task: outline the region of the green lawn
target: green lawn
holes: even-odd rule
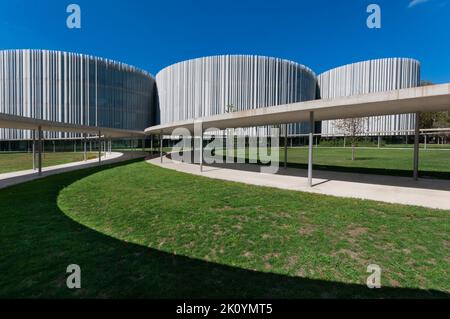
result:
[[[0,153],[0,174],[3,173],[32,169],[33,168],[32,159],[32,153]],[[43,167],[47,167],[57,165],[70,163],[72,162],[83,161],[84,157],[83,153],[67,152],[51,152],[42,154]],[[97,153],[88,153],[88,159],[92,159],[98,157]]]
[[[450,212],[301,193],[213,180],[162,169],[140,161],[129,163],[62,174],[0,190],[0,297],[167,297],[171,298],[222,297],[285,297],[289,298],[310,297],[326,298],[335,297],[450,297],[449,249],[450,245]],[[82,271],[82,290],[69,291],[65,285],[67,264],[80,264]],[[367,266],[373,263],[382,266],[382,289],[371,290],[365,287]]]
[[[413,167],[413,149],[369,148],[356,148],[356,161],[351,161],[351,148],[314,147],[314,161],[315,169],[355,172],[391,175],[411,176]],[[429,150],[420,150],[420,176],[427,176],[450,179],[450,150],[440,150],[433,149]],[[297,148],[288,148],[288,164],[293,167],[306,168],[308,157],[308,148],[303,147]],[[284,162],[284,149],[280,148],[280,162]]]
[[[450,144],[427,144],[427,149],[437,149],[450,150]],[[415,146],[412,144],[387,144],[382,147],[389,148],[412,148]],[[420,144],[420,148],[425,149],[425,145],[424,144]],[[375,144],[373,147],[377,147]]]

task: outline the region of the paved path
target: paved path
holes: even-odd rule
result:
[[[0,189],[14,185],[45,177],[48,176],[62,173],[86,168],[98,166],[98,158],[85,161],[75,162],[48,167],[44,167],[42,170],[42,175],[38,176],[37,171],[32,170],[28,170],[6,173],[0,174]],[[146,157],[149,153],[141,152],[127,152],[121,153],[117,152],[113,152],[105,157],[102,157],[101,165],[103,165],[120,162],[133,159]]]
[[[209,166],[205,166],[202,174],[197,165],[175,162],[165,157],[161,165],[160,158],[148,159],[148,162],[161,167],[205,177],[262,186],[343,197],[364,199],[399,204],[405,204],[432,208],[450,210],[450,181],[446,180],[426,179],[415,181],[411,178],[405,177],[386,176],[339,172],[313,171],[314,178],[313,182],[315,186],[311,188],[307,185],[307,170],[290,168],[286,169],[280,167],[280,172],[274,176],[260,173],[258,166],[249,164],[232,164]]]

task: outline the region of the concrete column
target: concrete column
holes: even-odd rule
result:
[[[414,145],[414,164],[413,171],[414,169],[413,176],[416,181],[417,181],[419,177],[419,151],[420,151],[419,147],[420,129],[420,125],[419,121],[420,117],[420,113],[418,111],[416,114],[415,128]]]
[[[36,168],[36,135],[36,130],[32,130],[32,148],[33,164],[33,169],[35,172]]]
[[[223,139],[222,141],[223,155],[222,157],[225,163],[226,163],[227,159],[227,137],[226,130],[223,130]],[[245,148],[247,147],[246,143],[243,144],[245,144]],[[243,141],[246,142],[246,141],[247,140]]]
[[[195,164],[195,137],[194,135],[196,134],[193,134],[190,139],[191,143],[191,164]]]
[[[163,138],[162,131],[161,131],[159,136],[160,140],[160,160],[162,164],[163,162]]]
[[[83,143],[83,151],[84,161],[87,161],[87,146],[86,135],[88,134],[84,133],[83,136],[84,136]]]
[[[288,150],[287,146],[288,142],[288,126],[286,123],[284,126],[285,131],[284,140],[284,168],[287,169],[287,166]]]
[[[40,125],[38,128],[38,174],[41,175],[42,175],[42,151],[43,147],[42,142],[42,130]]]
[[[424,136],[424,147],[426,151],[427,149],[427,141],[428,137],[425,133]]]
[[[200,165],[200,172],[203,172],[203,133],[204,135],[203,128],[203,123],[200,123],[199,125],[201,130],[200,133],[200,145],[199,149],[200,155],[199,153]]]
[[[313,185],[312,173],[313,171],[313,146],[314,126],[314,112],[310,112],[310,124],[309,143],[308,162],[308,183],[311,188]]]
[[[151,154],[153,154],[153,135],[151,135],[150,138],[150,144]]]
[[[102,146],[101,141],[101,131],[99,131],[98,134],[98,162],[99,166],[101,163],[102,149],[101,151]]]

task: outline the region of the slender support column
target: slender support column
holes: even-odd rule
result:
[[[227,161],[227,137],[226,130],[223,130],[222,143],[222,150],[223,148],[222,154],[222,158],[225,164]],[[247,147],[246,140],[243,142],[245,142],[244,146],[245,148]]]
[[[145,138],[143,138],[142,141],[142,151],[145,152]]]
[[[284,126],[285,133],[284,138],[284,168],[287,169],[287,164],[288,150],[287,146],[288,142],[288,126],[286,123]]]
[[[427,141],[428,137],[425,133],[424,136],[424,147],[426,151],[427,149]]]
[[[74,153],[76,153],[76,140],[74,140]]]
[[[311,188],[313,185],[313,179],[312,175],[313,171],[313,146],[314,126],[314,112],[310,112],[310,124],[309,143],[308,163],[308,183]]]
[[[35,172],[36,168],[36,135],[35,137],[36,131],[34,130],[32,130],[32,140],[33,138],[32,144],[32,148],[33,164],[33,169]]]
[[[379,134],[378,139],[378,148],[381,148],[381,137]]]
[[[42,130],[40,125],[38,128],[38,174],[41,175],[42,175],[42,151],[43,147],[42,142]]]
[[[419,148],[420,128],[420,114],[418,111],[416,114],[415,128],[414,145],[414,168],[413,176],[416,181],[418,180],[419,176],[419,153],[420,149]]]
[[[195,164],[195,134],[193,134],[190,139],[191,141],[191,163],[194,164]]]
[[[87,146],[86,135],[88,134],[84,133],[83,136],[84,136],[83,143],[84,144],[83,147],[83,151],[84,161],[87,161]]]
[[[159,136],[160,140],[160,160],[162,164],[163,162],[163,136],[161,131]]]
[[[101,131],[99,131],[98,134],[98,164],[101,165],[102,149],[101,151],[102,146],[101,141]]]
[[[201,129],[200,134],[200,145],[199,149],[200,155],[199,153],[200,165],[200,172],[203,172],[203,133],[204,135],[203,128],[203,123],[201,123],[199,124]]]
[[[151,154],[153,154],[153,135],[151,135],[150,138],[150,144]]]

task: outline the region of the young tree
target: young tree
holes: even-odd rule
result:
[[[353,118],[347,119],[336,120],[336,126],[338,130],[344,134],[344,137],[349,138],[351,144],[352,152],[352,162],[356,159],[355,153],[355,149],[357,141],[358,141],[359,137],[365,133],[366,122],[366,118]]]

